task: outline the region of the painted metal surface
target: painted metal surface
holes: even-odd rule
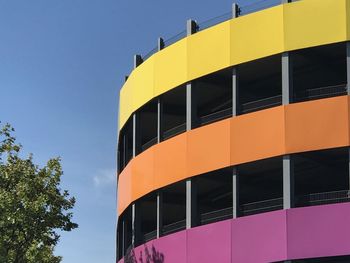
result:
[[[182,231],[147,243],[135,249],[135,258],[139,261],[140,255],[145,255],[146,247],[150,253],[164,259],[160,263],[195,263],[199,262],[204,263],[222,262],[227,263],[263,263],[294,259],[334,256],[350,254],[350,244],[348,240],[350,233],[350,203],[288,209],[223,221]]]
[[[187,37],[156,53],[135,69],[130,75],[120,92],[119,129],[121,129],[132,113],[153,98],[180,85],[197,78],[222,69],[260,58],[293,50],[350,40],[350,4],[350,0],[304,0],[278,6],[227,21]]]
[[[120,174],[118,184],[118,211],[120,215],[129,204],[148,193],[165,186],[191,177],[222,168],[263,159],[287,154],[346,146],[350,146],[349,131],[349,96],[336,97],[281,106],[239,116],[217,122],[189,131],[153,146],[134,158]]]

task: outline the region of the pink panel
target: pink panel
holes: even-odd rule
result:
[[[117,262],[120,263],[124,263],[124,259],[121,259]]]
[[[164,259],[163,263],[175,263],[186,262],[186,249],[187,233],[186,231],[182,231],[177,233],[176,233],[163,237],[159,238],[161,239],[154,240],[154,248],[157,252],[158,253],[162,254]],[[163,261],[159,261],[157,262],[161,262]]]
[[[326,205],[303,208],[292,209],[287,212],[288,232],[288,259],[302,258],[317,257],[332,256],[350,254],[350,244],[349,240],[350,234],[350,203],[343,203],[345,204]]]
[[[221,222],[198,227],[188,230],[187,243],[187,263],[212,263],[216,262],[225,263],[231,263],[231,220],[227,220]]]
[[[286,233],[286,214],[285,210],[272,212],[239,218],[232,221],[232,263],[261,263],[286,260],[287,250],[286,242],[287,238]]]

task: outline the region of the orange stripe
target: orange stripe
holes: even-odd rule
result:
[[[345,146],[349,146],[349,96],[337,97],[282,106],[238,116],[195,129],[170,139],[152,147],[134,158],[123,171],[120,175],[118,189],[118,211],[120,215],[130,203],[154,190],[187,178],[221,168],[285,154]]]

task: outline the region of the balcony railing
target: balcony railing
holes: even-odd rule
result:
[[[157,137],[154,138],[145,143],[141,146],[141,150],[144,151],[157,143]]]
[[[280,198],[270,199],[261,201],[244,204],[240,206],[240,215],[245,216],[261,213],[273,211],[283,209],[283,199],[282,197]]]
[[[279,95],[271,97],[245,103],[241,105],[241,109],[240,112],[243,113],[247,113],[256,111],[264,109],[273,107],[278,106],[282,104],[282,95]]]
[[[336,191],[319,193],[315,193],[306,195],[298,196],[296,199],[296,206],[298,207],[311,206],[329,204],[348,202],[350,201],[350,191],[348,190],[343,190],[341,191]]]
[[[201,214],[200,217],[200,224],[202,225],[220,221],[232,218],[233,213],[232,212],[232,207],[227,208],[205,213]]]
[[[223,119],[228,118],[232,116],[232,107],[225,109],[208,114],[200,117],[199,120],[200,125],[203,125],[211,123],[215,121],[218,121]]]
[[[186,123],[182,123],[182,124],[176,126],[163,132],[163,140],[165,140],[175,136],[185,131],[186,131]]]
[[[239,7],[239,11],[238,15],[241,16],[245,15],[262,10],[268,8],[281,4],[281,0],[262,0],[243,6]],[[232,13],[227,11],[226,13],[219,15],[215,17],[202,22],[198,24],[197,30],[200,31],[218,24],[226,21],[232,19]],[[167,47],[182,39],[186,37],[187,33],[185,30],[169,38],[164,41],[164,46]],[[142,56],[144,61],[158,51],[158,47],[155,47]]]
[[[347,94],[347,84],[338,84],[340,85],[336,85],[323,87],[308,89],[302,91],[296,92],[295,97],[295,101],[299,102],[304,101],[312,100],[330,97],[345,95]]]
[[[162,235],[166,235],[183,230],[186,228],[186,219],[179,221],[166,225],[163,226],[162,231]]]
[[[157,230],[156,230],[149,232],[143,235],[143,243],[145,243],[156,238],[157,236]]]

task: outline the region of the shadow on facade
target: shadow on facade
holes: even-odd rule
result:
[[[156,249],[153,244],[150,250],[147,245],[143,245],[144,249],[139,252],[138,255],[135,253],[135,249],[132,249],[128,250],[125,256],[124,263],[164,263],[165,259],[164,254],[156,250]]]

